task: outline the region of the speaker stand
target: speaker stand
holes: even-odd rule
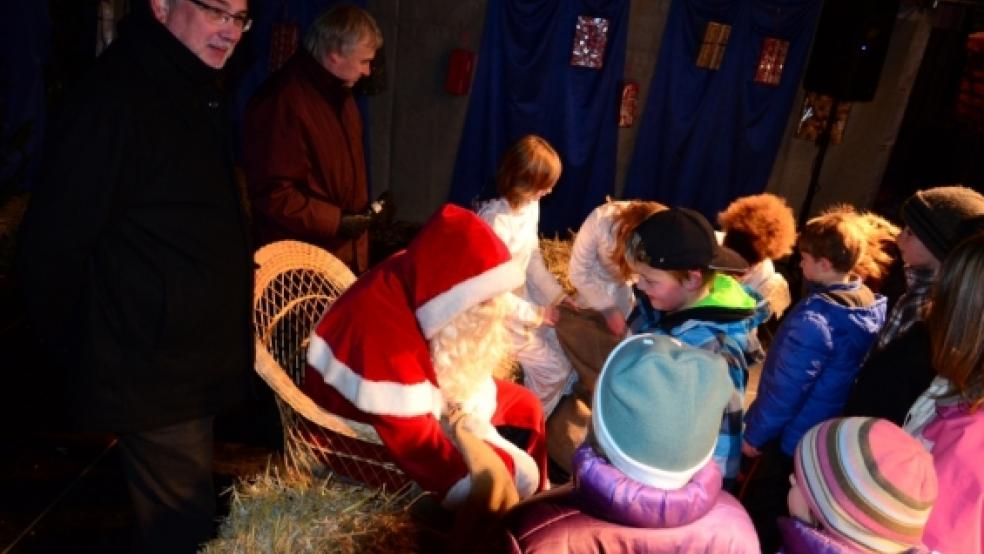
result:
[[[818,148],[812,165],[810,183],[809,181],[806,197],[800,209],[798,221],[798,228],[802,228],[809,218],[813,201],[817,190],[819,187],[819,179],[826,153],[831,141],[831,130],[837,118],[837,109],[840,102],[837,98],[832,98],[830,107],[825,124],[817,140],[817,144]]]

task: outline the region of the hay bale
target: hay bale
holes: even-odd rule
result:
[[[556,277],[566,293],[573,298],[576,294],[576,290],[568,278],[568,269],[572,246],[576,233],[569,230],[570,239],[564,240],[557,237],[551,238],[541,237],[539,243],[542,256],[547,269]]]
[[[221,525],[217,538],[204,545],[202,550],[204,554],[291,552],[387,553],[417,551],[417,528],[407,508],[417,499],[409,490],[394,494],[346,483],[331,477],[322,479],[285,477],[277,470],[268,468],[265,473],[247,480],[242,480],[230,489],[231,499],[230,513]]]

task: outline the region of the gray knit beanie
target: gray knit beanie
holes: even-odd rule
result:
[[[950,251],[963,239],[970,228],[967,224],[972,220],[979,220],[984,214],[984,196],[970,188],[959,186],[943,186],[915,192],[902,206],[902,217],[911,230],[938,260],[942,262]]]
[[[668,336],[641,334],[626,339],[610,355],[602,370],[595,388],[592,410],[592,431],[602,452],[616,468],[632,479],[656,488],[674,490],[686,484],[694,474],[709,462],[716,444],[724,410],[735,393],[723,356],[685,345]]]

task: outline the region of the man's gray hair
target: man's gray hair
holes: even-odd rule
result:
[[[304,41],[305,48],[319,61],[326,53],[333,52],[344,54],[348,53],[364,40],[368,39],[371,48],[377,50],[383,45],[383,36],[374,18],[366,11],[358,7],[350,5],[336,5],[323,13],[316,19],[307,31]]]

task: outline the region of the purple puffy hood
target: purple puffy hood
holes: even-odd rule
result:
[[[626,476],[588,445],[584,445],[575,452],[573,462],[575,487],[584,510],[598,517],[623,525],[642,528],[670,528],[686,525],[701,518],[714,506],[722,487],[722,477],[717,464],[711,461],[696,473],[686,485],[677,490],[664,490],[647,486]]]

